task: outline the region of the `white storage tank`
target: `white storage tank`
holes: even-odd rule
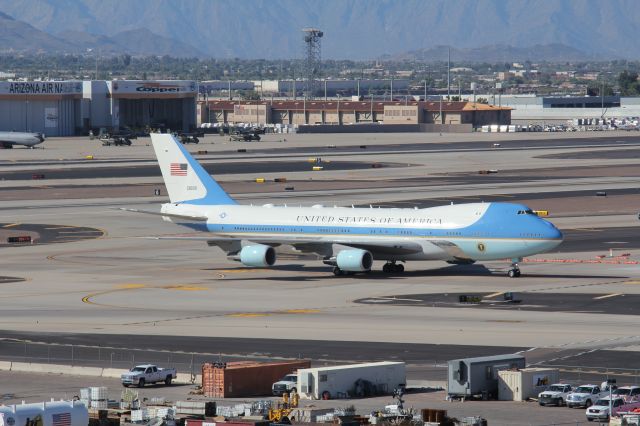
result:
[[[535,397],[550,385],[559,382],[559,370],[551,368],[526,368],[518,370],[503,370],[498,372],[498,399],[509,401],[526,401],[528,398]]]
[[[93,400],[107,400],[108,398],[108,388],[106,387],[91,387],[90,390],[90,399]]]
[[[8,406],[0,405],[0,426],[20,426],[28,424],[30,422],[44,426],[64,425],[75,426],[87,426],[89,422],[88,408],[79,401],[52,401],[50,402],[12,405]]]
[[[298,370],[298,392],[301,398],[310,399],[328,399],[361,397],[374,395],[391,394],[393,390],[406,385],[406,375],[405,362],[377,362],[375,363],[355,364],[339,366],[302,369]]]

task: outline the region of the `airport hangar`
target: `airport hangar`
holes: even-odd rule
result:
[[[139,129],[148,126],[183,131],[188,131],[195,127],[197,85],[195,81],[173,80],[142,81],[126,80],[114,80],[112,81],[54,81],[0,82],[0,130],[40,132],[48,136],[67,136],[87,134],[90,129],[96,130],[100,128],[112,129],[125,128]]]

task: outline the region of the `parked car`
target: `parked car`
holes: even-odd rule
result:
[[[553,384],[548,387],[545,391],[541,392],[538,396],[539,405],[543,406],[548,405],[556,405],[560,406],[564,405],[567,395],[572,391],[572,387],[568,384],[561,384]]]
[[[588,385],[583,385],[578,387],[566,396],[566,405],[571,408],[576,407],[589,407],[593,405],[593,403],[602,398],[608,396],[608,393],[602,392],[599,386],[590,384]]]
[[[159,368],[155,365],[147,364],[145,365],[139,365],[134,367],[128,372],[121,375],[121,381],[124,387],[127,387],[131,385],[136,385],[139,387],[143,387],[149,383],[153,383],[164,382],[166,386],[171,384],[173,379],[177,377],[176,369],[172,368]]]

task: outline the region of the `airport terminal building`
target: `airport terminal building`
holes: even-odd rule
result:
[[[144,81],[123,80],[111,81],[62,81],[0,82],[0,131],[40,132],[48,136],[68,136],[86,134],[91,130],[129,128],[134,130],[149,127],[168,130],[189,131],[195,127],[197,88],[196,81],[170,80]]]

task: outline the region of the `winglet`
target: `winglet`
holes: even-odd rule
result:
[[[182,203],[202,205],[220,205],[237,204],[192,156],[176,138],[170,134],[160,134],[152,133],[151,138],[154,149],[170,199],[171,203]]]

